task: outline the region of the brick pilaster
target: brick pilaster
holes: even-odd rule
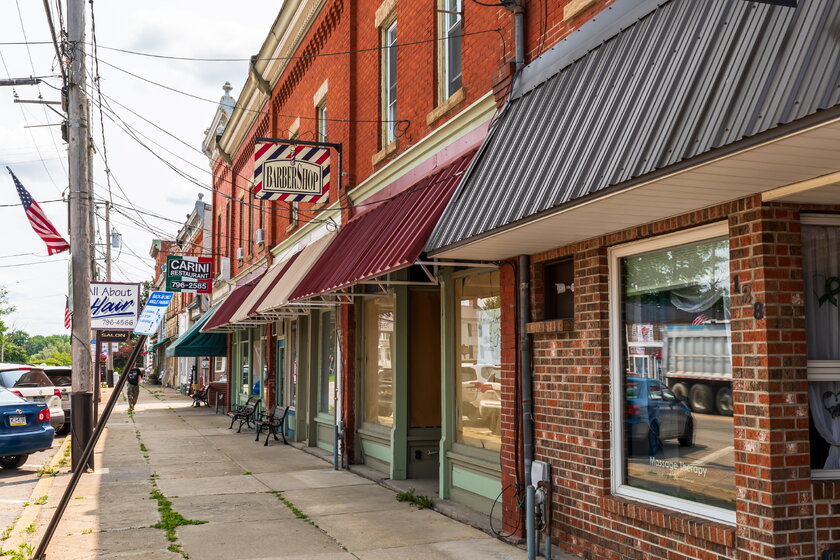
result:
[[[814,504],[810,475],[807,369],[799,212],[795,209],[761,205],[759,198],[743,200],[740,209],[729,216],[732,293],[732,334],[735,466],[738,492],[736,545],[739,560],[814,558],[813,529]]]

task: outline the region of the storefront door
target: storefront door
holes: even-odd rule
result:
[[[410,290],[408,301],[408,364],[409,414],[407,472],[408,478],[436,478],[439,474],[439,454],[441,431],[441,357],[440,292],[436,290]]]

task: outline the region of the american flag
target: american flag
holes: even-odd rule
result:
[[[69,297],[66,296],[66,300],[64,314],[64,325],[65,329],[70,329],[72,324],[70,311],[69,306]]]
[[[7,166],[7,169],[11,175],[16,187],[26,215],[33,229],[42,239],[47,244],[47,250],[49,255],[62,252],[70,249],[70,245],[58,232],[41,209],[11,170]]]
[[[701,313],[696,317],[692,320],[692,325],[697,326],[703,325],[709,321],[708,317]]]

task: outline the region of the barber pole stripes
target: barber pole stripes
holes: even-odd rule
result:
[[[330,182],[330,149],[323,147],[266,142],[257,142],[255,146],[254,165],[254,184],[253,193],[256,198],[268,200],[279,200],[291,202],[308,202],[319,203],[328,201]],[[320,194],[313,194],[292,181],[288,184],[268,186],[265,173],[268,168],[276,169],[281,168],[297,168],[298,165],[320,180]],[[293,167],[290,162],[296,162]]]

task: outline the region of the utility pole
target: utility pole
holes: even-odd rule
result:
[[[89,187],[89,146],[88,105],[85,93],[86,78],[85,71],[85,0],[67,0],[67,17],[70,65],[68,80],[68,119],[70,231],[73,306],[72,339],[73,370],[71,399],[72,467],[74,471],[93,467],[93,460],[81,465],[82,453],[92,434],[92,385],[93,379],[90,341],[91,331],[90,308],[91,256],[93,240],[90,236],[90,221],[91,195]]]

